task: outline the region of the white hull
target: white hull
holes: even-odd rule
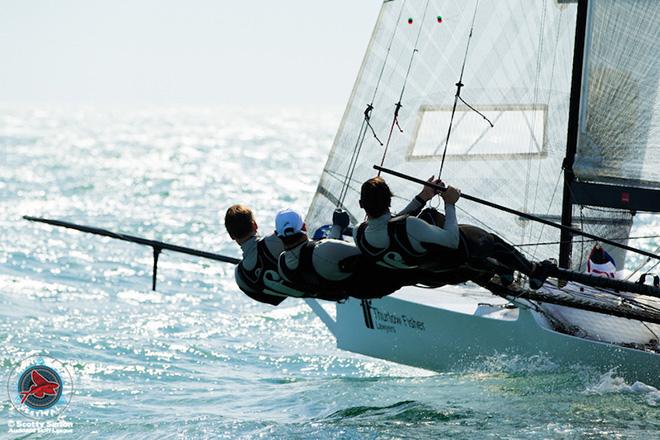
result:
[[[336,337],[338,348],[399,363],[436,371],[448,371],[468,368],[485,357],[501,354],[520,355],[524,357],[545,354],[554,362],[565,365],[580,364],[593,366],[604,371],[612,368],[629,380],[637,380],[660,388],[660,355],[653,353],[555,332],[542,314],[524,307],[506,308],[501,306],[505,301],[477,288],[473,289],[448,286],[441,289],[430,290],[410,287],[387,297],[364,304],[359,300],[352,299],[336,306],[336,323],[314,301],[307,301]],[[577,311],[601,320],[603,315]],[[493,304],[493,306],[479,306],[479,302]]]

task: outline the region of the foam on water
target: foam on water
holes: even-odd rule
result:
[[[649,405],[656,406],[660,403],[660,390],[638,381],[631,384],[626,383],[624,379],[616,376],[616,370],[611,370],[602,374],[594,384],[587,387],[584,392],[587,394],[601,395],[611,393],[630,393],[637,394],[645,398]]]
[[[276,308],[251,302],[236,289],[232,266],[165,252],[160,257],[158,291],[151,291],[151,250],[137,245],[26,222],[21,215],[42,215],[158,239],[229,255],[238,255],[238,250],[224,232],[221,215],[229,205],[240,201],[254,208],[261,231],[270,232],[275,212],[285,206],[308,207],[339,119],[340,111],[169,108],[121,110],[0,108],[0,202],[0,378],[4,380],[21,359],[41,352],[59,359],[72,370],[76,392],[64,417],[75,424],[67,438],[363,438],[446,438],[651,437],[660,430],[658,391],[639,383],[626,384],[613,372],[561,367],[544,355],[528,358],[500,355],[482,359],[467,370],[439,374],[369,358],[336,349],[332,336],[306,305],[293,299]],[[0,436],[6,436],[6,420],[22,420],[4,396],[0,396]],[[658,225],[650,220],[641,226],[656,231]],[[653,239],[643,245],[652,249]]]

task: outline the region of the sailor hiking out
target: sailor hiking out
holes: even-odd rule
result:
[[[538,288],[543,284],[545,268],[551,263],[536,264],[529,261],[518,251],[496,235],[471,225],[458,225],[454,206],[460,197],[460,190],[449,186],[441,195],[445,203],[445,216],[430,208],[424,210],[419,217],[410,216],[410,212],[421,209],[437,192],[428,185],[399,215],[391,216],[390,209],[392,194],[386,182],[379,176],[366,181],[361,188],[360,205],[367,213],[367,221],[354,230],[355,243],[363,253],[391,270],[409,273],[407,282],[439,286],[445,284],[457,284],[471,280],[480,284],[487,283],[494,274],[498,274],[503,284],[513,283],[514,271],[518,271],[530,277],[530,287]],[[443,185],[432,177],[429,182]]]
[[[390,294],[402,287],[401,283],[390,273],[363,256],[357,247],[347,242],[333,238],[317,240],[309,240],[304,222],[300,214],[292,210],[288,209],[279,212],[276,217],[276,232],[286,248],[279,258],[279,273],[283,280],[301,290],[307,292],[307,296],[336,301],[340,301],[350,296],[361,298],[377,298]],[[343,226],[335,225],[330,235],[339,237]],[[333,222],[340,223],[336,215]]]
[[[264,277],[268,271],[277,272],[277,259],[284,248],[281,241],[274,233],[262,238],[257,234],[258,226],[250,209],[245,206],[239,204],[231,206],[226,212],[225,219],[225,227],[230,236],[241,248],[243,256],[242,260],[235,268],[235,279],[238,286],[246,295],[257,301],[277,306],[287,297],[271,291],[264,286]]]

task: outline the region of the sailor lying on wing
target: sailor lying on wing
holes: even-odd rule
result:
[[[304,222],[300,214],[292,210],[288,209],[278,213],[276,217],[276,232],[284,244],[285,251],[280,255],[278,268],[280,276],[291,285],[305,292],[307,296],[330,300],[342,300],[350,296],[358,298],[378,298],[398,290],[402,285],[394,273],[376,265],[369,259],[365,258],[357,247],[350,243],[332,238],[317,240],[309,240]],[[334,217],[333,222],[338,223],[338,219]],[[341,229],[336,235],[340,236]]]
[[[456,284],[470,280],[480,283],[488,281],[494,272],[499,274],[503,284],[511,284],[515,270],[530,276],[530,287],[537,289],[542,285],[546,277],[544,273],[549,263],[536,264],[529,261],[517,250],[496,235],[471,225],[458,225],[454,206],[460,197],[460,191],[450,186],[441,194],[445,204],[445,216],[431,210],[425,210],[418,218],[407,215],[392,216],[389,211],[392,194],[386,182],[381,177],[375,177],[365,182],[361,188],[360,206],[366,211],[367,221],[354,230],[355,243],[365,255],[369,256],[379,264],[401,272],[412,270],[411,275],[420,277],[419,283],[437,286],[444,284]],[[420,204],[425,203],[436,194],[433,188],[426,186],[424,191],[415,198]]]
[[[258,236],[258,226],[250,209],[242,205],[233,205],[227,211],[225,217],[225,226],[230,236],[241,248],[243,255],[242,261],[235,268],[235,280],[240,289],[248,296],[257,301],[273,305],[279,305],[287,297],[270,291],[264,287],[264,277],[267,271],[273,271],[277,274],[277,259],[284,248],[282,242],[274,233],[264,237]]]
[[[290,210],[281,211],[276,217],[276,228],[291,247],[288,258],[290,267],[285,264],[285,271],[291,279],[286,279],[278,273],[278,260],[284,249],[284,245],[276,233],[263,237],[258,236],[258,227],[251,210],[243,205],[233,205],[227,211],[225,217],[225,226],[231,238],[239,244],[243,253],[243,259],[237,266],[235,272],[235,280],[240,289],[251,298],[260,302],[277,306],[288,297],[312,297],[336,301],[352,296],[367,298],[381,297],[398,289],[401,285],[387,281],[382,269],[374,267],[373,263],[364,259],[356,247],[342,241],[327,239],[308,243],[303,220],[299,214]],[[330,232],[333,237],[341,237],[341,227],[333,226]],[[352,273],[359,268],[360,272],[360,279],[356,280]],[[302,274],[305,269],[310,273]]]

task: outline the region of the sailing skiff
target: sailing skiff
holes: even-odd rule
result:
[[[389,165],[401,173],[424,179],[433,174],[469,193],[538,217],[626,245],[635,212],[660,212],[660,3],[646,0],[536,0],[522,3],[511,0],[462,2],[415,0],[385,0],[307,218],[308,225],[320,226],[337,206],[347,210],[358,223],[365,215],[358,209],[359,184],[375,174],[372,164]],[[469,367],[488,356],[545,356],[557,363],[592,365],[603,371],[615,369],[627,378],[660,387],[660,299],[568,282],[558,285],[550,281],[531,299],[523,291],[498,290],[499,298],[476,286],[449,286],[434,290],[407,287],[388,297],[371,301],[350,300],[336,306],[336,319],[312,299],[307,301],[335,336],[339,348],[400,363],[441,371]],[[582,273],[592,243],[573,239],[573,234],[462,199],[457,205],[460,221],[492,230],[511,243],[532,243],[532,247],[519,247],[538,260],[557,256],[562,267]],[[384,175],[402,204],[419,189],[410,182]],[[626,250],[604,243],[620,270],[625,268]],[[629,299],[650,318],[626,319]],[[588,306],[609,304],[618,316]]]
[[[364,217],[358,205],[360,183],[393,165],[398,171],[388,181],[402,207],[429,175],[435,175],[477,197],[464,197],[457,205],[459,220],[491,230],[537,260],[558,257],[560,269],[539,291],[529,290],[523,277],[507,288],[494,281],[485,289],[472,284],[431,289],[410,286],[382,299],[339,302],[332,314],[316,299],[305,300],[333,334],[339,348],[408,365],[440,371],[468,369],[493,356],[515,356],[524,360],[547,358],[551,363],[590,365],[601,371],[613,369],[628,379],[660,387],[660,287],[635,282],[583,276],[593,238],[599,239],[623,274],[628,253],[641,253],[649,259],[629,275],[638,277],[658,266],[658,254],[631,246],[630,231],[636,212],[660,212],[660,3],[656,0],[501,0],[495,1],[385,0],[306,221],[310,231],[325,224],[336,208],[346,209],[356,225]],[[159,256],[164,249],[235,264],[239,259],[59,220],[25,217],[30,220],[150,246],[154,251],[153,289]]]

